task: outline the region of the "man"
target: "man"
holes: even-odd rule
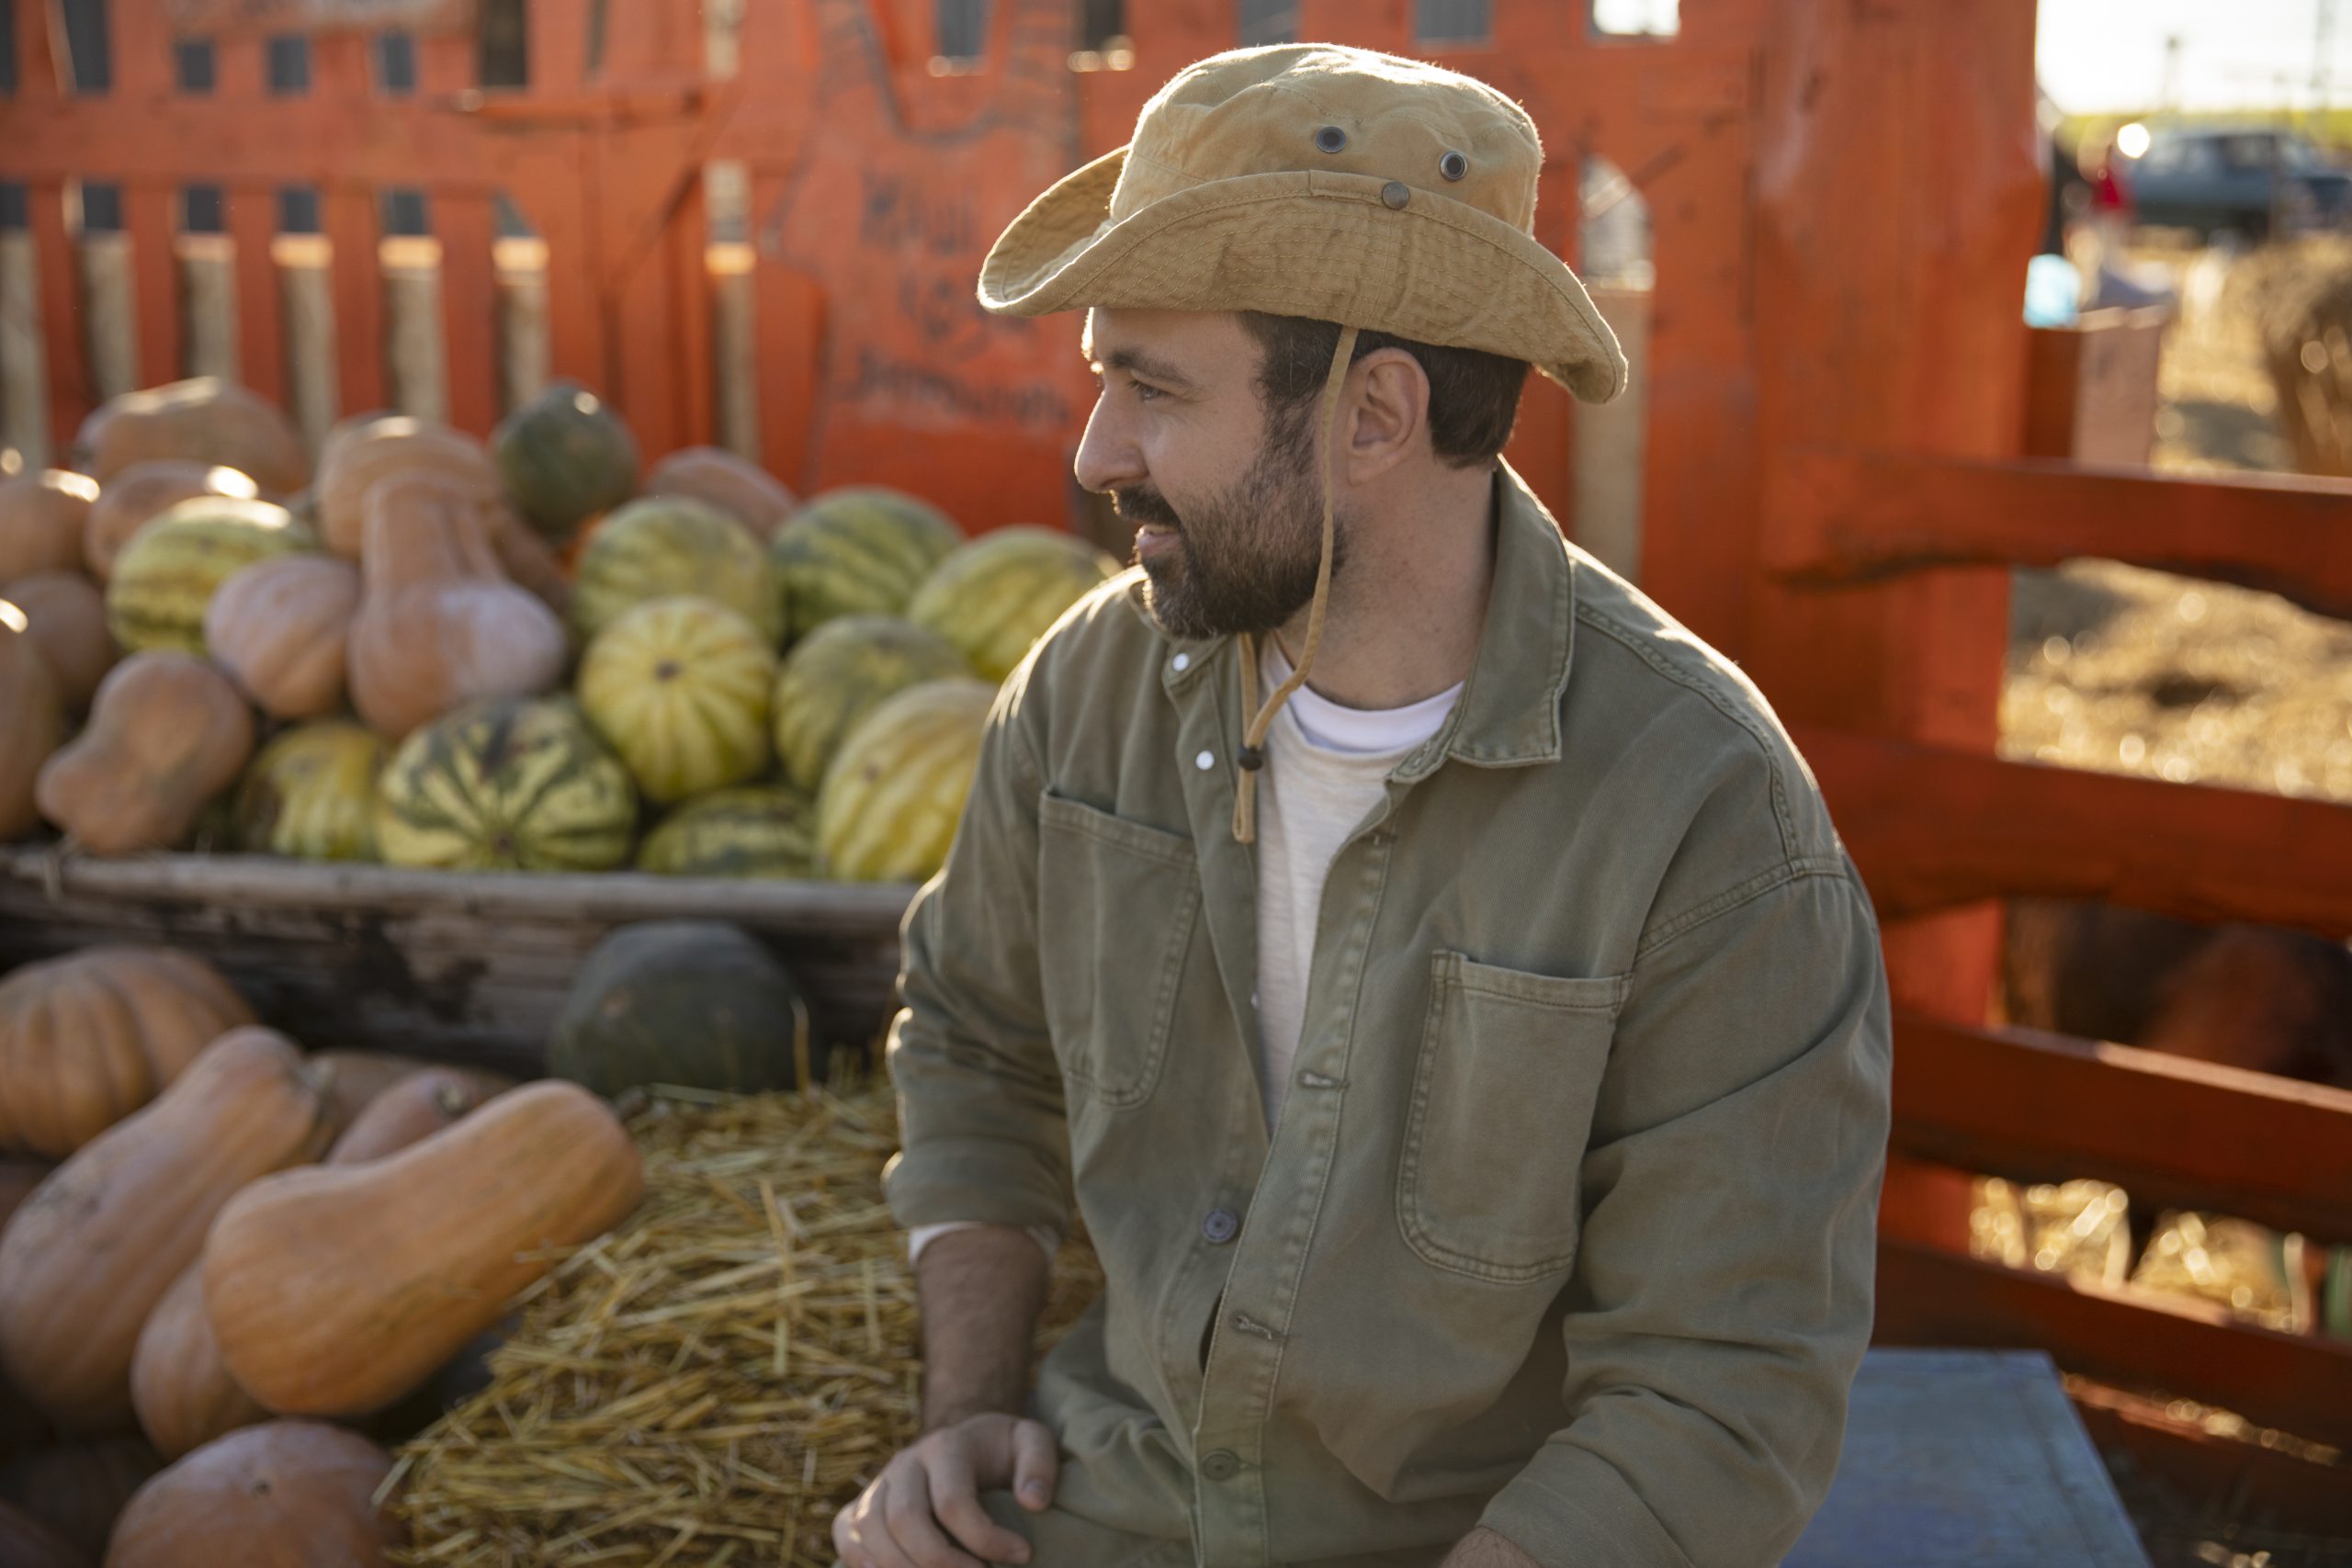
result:
[[[925,1327],[924,1430],[835,1521],[836,1547],[851,1568],[1012,1562],[1055,1568],[1268,1568],[1274,1564],[1733,1564],[1777,1561],[1825,1495],[1870,1318],[1873,1220],[1887,1122],[1888,1004],[1872,911],[1802,761],[1754,686],[1645,598],[1572,547],[1499,457],[1528,363],[1593,400],[1621,389],[1624,364],[1570,271],[1529,237],[1541,150],[1523,113],[1470,78],[1361,51],[1291,46],[1219,55],[1182,73],[1143,110],[1132,145],[1069,175],[1012,224],[983,267],[982,302],[1011,314],[1088,309],[1085,349],[1102,383],[1076,470],[1138,524],[1138,566],[1074,608],[1001,693],[956,845],[908,919],[904,1010],[889,1044],[905,1140],[888,1193],[912,1236]],[[1072,1191],[1107,1276],[1103,1299],[1027,1379],[1031,1335]]]

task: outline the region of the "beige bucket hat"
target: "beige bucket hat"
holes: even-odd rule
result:
[[[1329,460],[1341,391],[1361,330],[1525,360],[1586,401],[1606,401],[1624,390],[1628,367],[1613,335],[1570,268],[1532,236],[1543,152],[1533,122],[1515,103],[1475,78],[1414,61],[1338,45],[1284,45],[1226,52],[1188,66],[1145,105],[1129,144],[1079,169],[1040,195],[999,237],[981,267],[978,299],[992,313],[1032,316],[1093,307],[1258,312],[1338,322],[1341,329],[1319,404],[1317,464],[1323,494],[1320,562],[1303,645],[1284,682],[1260,702],[1257,638],[1238,637],[1244,711],[1254,710],[1238,755],[1233,836],[1245,844],[1255,838],[1255,787],[1272,719],[1307,678],[1320,645],[1329,598],[1336,525]]]

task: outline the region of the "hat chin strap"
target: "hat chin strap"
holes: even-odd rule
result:
[[[1255,842],[1255,795],[1258,772],[1264,766],[1264,742],[1272,722],[1291,695],[1306,682],[1318,649],[1326,617],[1333,564],[1335,531],[1333,460],[1340,397],[1359,333],[1352,325],[1341,329],[1321,396],[1318,465],[1322,493],[1320,558],[1303,647],[1289,677],[1260,705],[1247,728],[1238,761],[1239,768],[1232,827],[1234,839],[1244,845]],[[1257,639],[1253,634],[1244,633],[1238,637],[1244,709],[1257,698],[1260,680]]]

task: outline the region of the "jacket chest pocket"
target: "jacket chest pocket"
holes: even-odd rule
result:
[[[1441,1269],[1498,1282],[1528,1282],[1567,1270],[1574,1259],[1579,1222],[1578,1174],[1619,1010],[1630,988],[1632,977],[1556,978],[1485,965],[1456,953],[1440,952],[1432,961],[1432,992],[1416,1066],[1399,1168],[1397,1197],[1400,1227],[1408,1245],[1424,1260]]]
[[[1168,1046],[1178,990],[1200,912],[1201,890],[1193,843],[1184,837],[1138,824],[1063,797],[1047,795],[1040,801],[1039,935],[1047,1022],[1066,1080],[1104,1105],[1123,1108],[1143,1103],[1157,1085]]]

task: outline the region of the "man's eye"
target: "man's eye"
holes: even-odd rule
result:
[[[1162,395],[1162,389],[1139,380],[1132,383],[1137,400],[1148,402],[1156,400]]]

